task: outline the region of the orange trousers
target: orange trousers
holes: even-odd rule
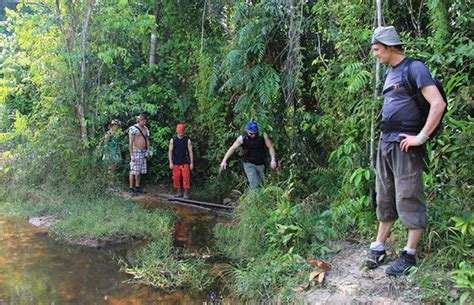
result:
[[[173,168],[173,185],[175,189],[180,189],[181,187],[181,175],[183,178],[183,189],[187,190],[188,189],[190,188],[190,171],[189,164],[184,164],[186,165],[174,165]]]

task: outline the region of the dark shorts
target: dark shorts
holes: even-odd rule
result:
[[[421,229],[425,228],[427,219],[427,208],[423,188],[423,147],[410,147],[407,153],[400,150],[400,143],[396,142],[388,142],[380,141],[377,158],[376,173],[377,211],[377,216],[379,221],[393,221],[399,218],[402,223],[409,229]]]

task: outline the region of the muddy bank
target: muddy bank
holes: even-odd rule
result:
[[[77,245],[90,248],[99,248],[111,246],[124,243],[133,240],[133,237],[129,236],[114,236],[104,239],[97,239],[87,236],[76,238],[71,237],[62,238],[63,241],[73,245]],[[30,224],[36,227],[45,234],[50,235],[49,228],[52,226],[64,216],[62,215],[45,215],[47,216],[35,217],[31,217],[27,220]]]

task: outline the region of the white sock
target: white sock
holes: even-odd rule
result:
[[[376,241],[370,244],[370,249],[373,250],[377,251],[381,251],[385,250],[384,243]]]
[[[415,255],[416,251],[416,249],[405,247],[404,250],[408,253],[406,254]]]

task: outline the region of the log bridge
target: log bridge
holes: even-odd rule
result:
[[[164,193],[154,193],[153,195],[161,198],[169,202],[178,203],[178,204],[190,207],[199,208],[207,210],[215,210],[230,212],[236,207],[233,206],[225,205],[200,201],[189,199],[185,199],[180,197],[176,197],[170,194]]]

